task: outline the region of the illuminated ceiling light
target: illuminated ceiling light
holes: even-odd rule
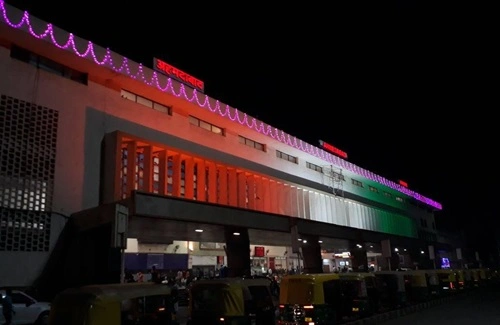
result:
[[[298,241],[302,241],[303,240],[299,238]]]
[[[176,97],[184,99],[221,116],[229,119],[264,135],[333,164],[412,197],[441,211],[443,205],[433,200],[423,196],[403,186],[357,166],[322,149],[290,135],[278,129],[266,124],[216,100],[211,101],[208,96],[195,90],[191,90],[190,95],[188,89],[181,83],[178,89],[174,89],[173,81],[170,77],[165,85],[160,85],[158,74],[155,70],[148,79],[145,74],[143,65],[139,64],[136,71],[132,71],[128,58],[123,57],[122,62],[115,62],[113,53],[110,49],[106,49],[100,60],[96,53],[96,46],[90,40],[82,52],[75,43],[74,35],[70,32],[67,41],[59,43],[55,34],[53,24],[47,24],[44,30],[39,33],[34,32],[42,29],[37,26],[32,26],[30,14],[26,11],[18,22],[12,22],[8,16],[5,0],[0,0],[0,19],[13,29],[22,29],[28,32],[35,38],[42,40],[47,40],[60,49],[72,52],[79,57],[91,60],[96,64],[107,68],[158,89],[163,92],[172,94]]]
[[[203,231],[203,229],[195,229],[195,232],[202,233]]]
[[[234,232],[233,235],[238,236],[241,234],[238,232]]]
[[[307,240],[304,240],[301,242],[306,243],[307,243]]]
[[[319,240],[318,243],[320,243],[320,244],[324,242],[321,240]]]

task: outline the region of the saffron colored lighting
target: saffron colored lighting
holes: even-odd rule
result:
[[[236,109],[212,99],[196,90],[187,89],[182,83],[175,90],[173,80],[168,78],[165,85],[161,85],[157,72],[152,72],[151,77],[147,79],[142,63],[138,65],[137,71],[132,72],[130,66],[136,63],[129,63],[128,58],[122,57],[121,62],[115,62],[112,57],[119,57],[109,49],[105,50],[101,59],[95,53],[103,51],[89,40],[84,51],[80,51],[75,43],[75,36],[70,32],[65,42],[58,42],[55,36],[54,27],[51,23],[46,24],[43,31],[36,32],[30,20],[29,12],[24,12],[21,19],[17,22],[12,22],[8,16],[7,8],[4,0],[0,0],[0,19],[13,29],[21,29],[28,32],[35,38],[48,41],[60,49],[70,51],[79,57],[91,60],[100,66],[106,67],[133,79],[141,81],[150,86],[155,87],[161,91],[184,99],[221,116],[246,126],[251,129],[297,149],[324,160],[331,164],[335,165],[396,190],[416,199],[441,211],[443,205],[433,200],[425,197],[401,185],[359,167],[338,157],[275,128],[247,115]]]

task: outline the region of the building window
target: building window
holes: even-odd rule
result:
[[[239,136],[239,142],[246,145],[261,151],[265,151],[265,145],[261,143],[255,141],[244,137],[243,136]]]
[[[399,197],[396,197],[396,200],[400,202],[403,202],[404,201],[403,198]]]
[[[345,181],[345,178],[343,174],[336,172],[332,172],[334,180],[339,181]]]
[[[372,186],[369,186],[369,190],[372,192],[377,193],[379,192],[378,189]]]
[[[309,162],[306,162],[307,169],[308,168],[314,170],[321,173],[323,172],[323,168],[320,166],[313,164]]]
[[[190,124],[194,125],[209,131],[216,134],[225,135],[224,129],[192,116],[189,116],[189,120]]]
[[[296,164],[298,163],[298,158],[282,152],[278,150],[276,150],[276,156],[281,159],[286,160],[290,162],[292,162]]]
[[[352,184],[356,186],[363,187],[364,187],[362,182],[359,181],[354,179],[350,179],[352,180]]]
[[[88,74],[75,70],[64,65],[58,63],[47,58],[36,54],[25,49],[12,45],[10,53],[11,57],[17,60],[19,60],[32,65],[39,69],[52,73],[77,82],[82,84],[87,85],[88,81]]]
[[[146,98],[126,90],[121,89],[121,97],[137,103],[148,107],[167,114],[172,116],[172,106],[168,106],[158,103]]]
[[[384,192],[384,196],[390,198],[392,197],[392,194],[387,192]]]

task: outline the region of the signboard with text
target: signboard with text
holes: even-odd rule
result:
[[[153,64],[154,70],[161,73],[182,83],[199,91],[204,92],[204,82],[169,64],[159,59],[154,58]]]
[[[265,257],[265,247],[261,246],[255,246],[254,251],[254,256],[257,257]]]
[[[408,188],[408,183],[402,180],[399,180],[399,184],[404,187]]]
[[[325,150],[342,158],[347,159],[348,156],[346,152],[343,151],[328,143],[321,140],[319,140],[319,141],[321,148]]]

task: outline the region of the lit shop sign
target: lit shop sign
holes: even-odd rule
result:
[[[404,187],[407,188],[408,188],[408,183],[404,181],[400,180],[399,179],[399,184]]]
[[[190,75],[159,59],[154,58],[154,70],[155,70],[172,78],[178,80],[178,81],[198,90],[204,93],[204,82]]]
[[[347,159],[348,156],[347,153],[339,149],[332,145],[321,140],[319,140],[320,146],[325,150],[342,158]]]

